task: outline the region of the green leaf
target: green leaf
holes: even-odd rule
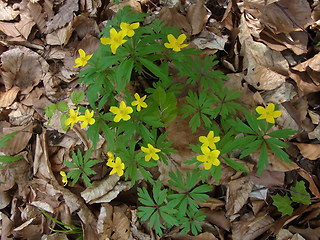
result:
[[[55,104],[51,104],[47,106],[46,105],[45,112],[46,116],[50,119],[55,113],[56,109],[56,105]]]
[[[15,161],[19,161],[22,157],[23,156],[14,156],[16,157],[8,156],[0,156],[0,161],[1,163],[5,163],[9,164],[15,162]]]
[[[307,191],[305,185],[303,181],[298,181],[294,187],[290,187],[290,190],[294,192],[290,192],[292,201],[299,203],[306,204],[304,205],[309,205],[311,204],[310,195]]]
[[[152,62],[149,60],[145,58],[138,58],[138,62],[139,60],[143,66],[144,65],[148,70],[150,70],[153,74],[161,79],[167,79],[168,77],[167,75],[162,72],[161,68],[160,68]]]
[[[227,164],[237,171],[239,172],[243,172],[247,173],[249,172],[247,168],[244,167],[244,165],[236,161],[226,157],[223,157],[224,161],[225,159],[226,164]]]
[[[283,196],[283,197],[278,194],[270,197],[273,199],[273,205],[277,207],[278,211],[282,213],[282,216],[287,215],[292,215],[294,209],[293,208],[291,205],[292,201],[290,199],[288,195]]]
[[[259,177],[264,169],[264,165],[266,167],[268,167],[268,158],[267,147],[265,143],[263,143],[262,146],[259,159],[257,165],[258,169],[257,173]]]
[[[80,92],[72,92],[71,95],[71,100],[73,104],[77,105],[81,103],[84,99],[84,92],[82,91],[78,91]]]
[[[290,129],[280,129],[282,130],[278,130],[271,132],[268,134],[267,135],[274,138],[287,138],[297,133],[297,131]]]
[[[117,68],[115,73],[116,79],[116,91],[119,92],[120,92],[125,88],[126,84],[130,82],[130,80],[132,72],[134,60],[131,58],[127,59],[126,59],[123,61],[121,63]]]
[[[189,125],[192,131],[193,134],[199,126],[200,128],[200,115],[201,114],[197,113],[190,119],[189,124]]]
[[[63,131],[67,131],[69,128],[70,127],[66,125],[65,122],[69,117],[66,113],[63,113],[60,117],[60,121],[61,127]]]
[[[58,111],[63,112],[68,112],[69,110],[69,108],[66,102],[64,101],[60,101],[60,102],[56,104],[56,107]]]
[[[247,156],[257,150],[261,145],[263,141],[264,140],[254,140],[256,141],[252,142],[244,147],[246,147],[246,149],[241,153],[240,158],[241,159]]]

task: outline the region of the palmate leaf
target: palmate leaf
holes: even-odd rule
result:
[[[241,159],[247,156],[257,150],[261,145],[263,141],[264,140],[255,140],[255,141],[250,143],[245,146],[247,148],[241,153],[240,158]]]
[[[292,201],[299,203],[301,203],[307,205],[311,204],[310,195],[307,191],[305,187],[305,185],[303,181],[298,181],[294,187],[290,187],[290,190],[293,192],[290,192]]]
[[[294,209],[293,208],[291,205],[292,202],[288,195],[283,196],[283,197],[278,194],[270,197],[273,199],[273,205],[277,207],[278,211],[282,213],[282,216],[286,215],[290,215],[292,214]]]
[[[267,147],[265,143],[263,143],[261,149],[259,159],[257,165],[258,168],[257,173],[259,177],[264,169],[264,166],[268,167],[268,156]]]
[[[238,172],[243,172],[247,173],[249,172],[247,168],[244,167],[244,165],[236,161],[226,157],[223,157],[224,161],[225,159],[226,164],[227,164],[237,171]]]
[[[297,131],[290,129],[279,129],[281,130],[277,130],[269,133],[267,135],[273,138],[288,138],[292,135],[296,134],[297,132]]]

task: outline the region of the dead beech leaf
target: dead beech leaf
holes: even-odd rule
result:
[[[81,15],[75,17],[72,22],[72,25],[74,29],[77,33],[80,38],[82,39],[88,34],[90,34],[94,36],[98,36],[99,32],[99,29],[97,23],[94,19],[88,17],[89,13],[90,12],[86,13],[82,13]]]
[[[187,17],[188,20],[192,28],[192,35],[195,35],[201,32],[206,23],[208,19],[207,12],[205,5],[205,1],[203,0],[198,0],[188,8]]]
[[[35,23],[31,17],[28,12],[24,11],[23,10],[20,14],[20,16],[21,20],[17,23],[15,25],[16,28],[20,33],[26,40],[28,39],[29,35],[31,32],[32,28],[35,24]]]
[[[47,23],[47,28],[46,32],[49,33],[50,33],[53,31],[63,27],[67,24],[71,25],[70,24],[73,19],[74,15],[73,12],[74,12],[78,11],[79,7],[78,2],[76,1],[70,0],[66,0],[63,6],[60,7],[58,13],[54,16],[52,20]]]
[[[230,181],[228,184],[227,193],[226,208],[227,212],[226,215],[229,216],[233,215],[239,212],[241,208],[245,205],[249,197],[254,185],[252,181],[250,181],[247,177],[243,177],[238,179]]]
[[[66,45],[68,42],[72,34],[73,30],[71,22],[69,22],[71,23],[67,26],[58,30],[53,32],[46,35],[46,40],[47,44],[52,45]]]
[[[13,8],[9,6],[6,5],[8,4],[3,1],[0,1],[0,21],[8,21],[13,20],[18,16],[20,12],[16,10],[13,10]]]
[[[182,28],[189,34],[191,34],[192,30],[192,28],[187,19],[185,16],[177,12],[177,10],[169,8],[166,6],[160,10],[160,11],[159,15],[161,20],[167,23],[168,26],[177,26]]]
[[[227,219],[225,210],[216,210],[214,211],[210,209],[206,208],[201,208],[201,210],[206,216],[206,220],[212,224],[220,227],[227,231],[231,230],[230,229],[230,218],[228,218]]]
[[[18,86],[21,90],[21,94],[26,94],[30,92],[34,86],[38,84],[48,70],[49,66],[47,62],[37,53],[29,49],[24,47],[20,47],[9,50],[3,53],[1,57],[2,65],[2,76],[5,86],[7,90],[14,86]]]
[[[102,239],[110,238],[111,234],[113,230],[113,223],[112,219],[113,211],[113,206],[108,203],[102,203],[98,217],[97,226],[97,232],[99,235],[99,240],[104,240]]]
[[[266,231],[271,227],[274,222],[274,219],[267,214],[269,213],[265,213],[261,212],[256,216],[254,216],[251,212],[245,214],[241,217],[239,221],[234,221],[232,224],[232,239],[235,240],[252,240],[257,239],[257,237]]]
[[[264,100],[269,103],[272,102],[276,104],[279,103],[287,102],[293,99],[297,94],[294,85],[288,82],[284,82],[281,86],[273,90],[263,92],[261,95]]]
[[[204,49],[206,48],[220,50],[224,50],[225,45],[228,40],[228,36],[219,36],[211,32],[207,31],[204,30],[200,35],[199,37],[195,38],[192,42],[200,49]]]
[[[33,20],[36,24],[41,34],[42,34],[45,32],[46,28],[46,14],[42,12],[42,6],[38,3],[37,2],[33,3],[30,0],[27,5],[29,12]]]
[[[316,240],[320,239],[320,227],[318,227],[313,229],[309,227],[307,228],[298,228],[293,226],[289,226],[288,230],[289,230],[294,233],[298,233],[302,236],[309,240]]]
[[[313,22],[311,18],[311,10],[308,1],[304,0],[293,0],[289,2],[285,0],[281,0],[277,2],[270,4],[265,7],[261,13],[261,17],[260,20],[269,28],[276,33],[289,33],[295,31],[302,31],[301,27],[306,28]]]
[[[320,198],[320,195],[319,190],[315,183],[311,174],[302,168],[298,169],[298,171],[299,175],[305,179],[309,182],[309,188],[312,193],[313,194],[318,198]]]
[[[318,160],[316,159],[320,158],[320,145],[318,144],[314,144],[296,143],[292,143],[298,147],[301,153],[304,157],[309,159],[312,160]]]
[[[127,216],[123,213],[119,207],[115,207],[114,209],[113,216],[113,233],[110,238],[110,239],[115,240],[123,240],[130,239],[131,232],[130,229],[130,221]]]
[[[11,88],[9,91],[2,93],[0,93],[0,107],[7,107],[11,105],[16,98],[17,95],[20,89],[18,88],[20,87],[15,87]]]
[[[105,202],[105,203],[109,202],[115,198],[116,198],[120,191],[125,190],[127,190],[131,187],[130,182],[118,182],[120,178],[117,174],[113,174],[106,177],[102,180],[93,182],[91,187],[89,187],[82,192],[81,193],[82,198],[89,204]]]
[[[16,127],[3,128],[2,131],[1,136],[3,136],[10,133],[18,131],[19,133],[14,136],[10,141],[11,144],[5,146],[1,148],[0,147],[0,151],[8,155],[13,155],[18,153],[22,151],[27,145],[32,135],[32,132],[33,124],[30,124],[26,126]]]

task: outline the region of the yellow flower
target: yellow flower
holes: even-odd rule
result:
[[[75,62],[77,65],[73,67],[76,68],[81,66],[85,66],[86,65],[88,60],[92,57],[92,53],[91,55],[87,55],[86,57],[86,55],[84,51],[85,50],[79,49],[78,51],[80,55],[80,57],[75,59]]]
[[[60,175],[62,176],[62,181],[64,185],[65,186],[66,186],[68,182],[66,174],[64,171],[60,171]]]
[[[112,152],[108,152],[107,154],[108,156],[108,160],[107,165],[108,167],[110,163],[114,162],[114,156]]]
[[[147,153],[145,157],[146,162],[147,161],[150,161],[151,158],[155,160],[158,160],[159,158],[158,154],[155,153],[162,151],[159,149],[155,148],[150,144],[148,144],[148,148],[144,147],[141,147],[141,150],[146,153]]]
[[[128,40],[123,40],[123,39],[126,35],[127,34],[123,31],[121,31],[117,32],[113,27],[111,30],[110,28],[110,38],[102,38],[100,39],[101,43],[105,45],[110,44],[111,46],[111,50],[113,54],[115,54],[118,47],[122,44],[126,42]]]
[[[217,166],[220,164],[220,160],[219,162],[218,157],[220,153],[220,151],[219,150],[215,150],[211,151],[210,150],[209,148],[204,148],[203,151],[204,155],[201,155],[197,156],[197,160],[203,162],[204,162],[204,167],[207,171],[208,170],[210,169],[212,165]]]
[[[113,173],[117,173],[120,178],[122,176],[124,172],[123,170],[125,167],[124,163],[122,163],[121,159],[118,157],[117,156],[115,162],[111,162],[107,164],[108,166],[112,168],[112,172],[111,170],[110,175],[115,174]]]
[[[135,93],[134,98],[135,96],[136,101],[134,101],[130,104],[133,106],[137,106],[137,111],[139,112],[141,109],[141,107],[144,108],[148,107],[147,106],[147,104],[143,101],[146,99],[146,95],[141,98],[140,97],[138,93]]]
[[[85,115],[82,115],[78,117],[78,120],[84,122],[81,125],[81,129],[85,128],[89,123],[91,125],[95,123],[95,119],[93,117],[94,113],[93,109],[91,113],[89,113],[91,112],[87,109],[86,108]]]
[[[120,25],[121,30],[125,32],[124,33],[129,37],[131,37],[135,34],[134,29],[137,29],[139,26],[139,22],[134,23],[130,24],[122,22]]]
[[[133,109],[131,107],[127,107],[124,101],[121,101],[119,108],[117,107],[111,106],[109,111],[117,115],[113,118],[114,122],[119,122],[122,118],[125,121],[129,120],[132,117],[129,114],[133,112]]]
[[[220,141],[220,137],[214,137],[214,131],[210,131],[207,136],[208,137],[202,136],[200,136],[199,139],[200,142],[203,143],[201,147],[202,152],[204,152],[204,149],[209,147],[213,150],[214,149],[216,149],[215,143],[216,143]]]
[[[271,123],[275,123],[274,117],[275,118],[281,116],[282,112],[280,111],[275,111],[275,105],[272,103],[271,103],[265,108],[261,106],[258,106],[256,109],[256,110],[261,116],[256,119],[266,119],[267,122]]]
[[[70,129],[72,129],[74,124],[78,122],[79,121],[78,110],[76,112],[72,109],[70,109],[69,112],[70,117],[69,118],[65,120],[65,125],[68,125],[66,126],[70,125]]]
[[[170,33],[167,37],[169,42],[164,44],[166,48],[172,48],[173,50],[173,51],[177,52],[181,50],[181,48],[183,48],[189,45],[190,44],[183,44],[186,38],[186,36],[185,34],[181,34],[177,39],[171,34]]]

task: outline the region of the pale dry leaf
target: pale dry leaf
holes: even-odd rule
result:
[[[47,44],[52,45],[66,45],[68,42],[72,34],[73,30],[71,22],[69,22],[71,23],[67,26],[58,30],[53,32],[46,35],[46,40]]]
[[[10,139],[10,144],[0,148],[0,151],[3,152],[8,155],[13,155],[18,153],[22,151],[27,145],[32,135],[32,131],[33,125],[32,123],[26,126],[2,128],[2,131],[1,136],[3,136],[10,133],[18,131],[18,133],[14,137]]]
[[[227,193],[226,208],[227,212],[227,216],[230,216],[235,214],[239,212],[241,208],[245,205],[249,197],[254,185],[252,181],[250,181],[247,177],[243,177],[238,179],[230,181],[228,184]]]
[[[264,170],[259,177],[255,176],[257,175],[252,173],[249,174],[249,178],[253,183],[257,185],[261,185],[266,187],[283,186],[284,182],[284,178],[285,176],[284,171],[271,170],[268,168]]]
[[[289,230],[294,233],[298,233],[302,236],[309,240],[316,240],[320,239],[320,227],[315,228],[313,229],[309,227],[307,228],[298,228],[294,226],[290,225],[288,229]]]
[[[19,22],[15,24],[15,27],[26,40],[28,39],[29,35],[31,32],[32,28],[35,24],[35,23],[28,12],[26,11],[24,11],[20,13],[20,18],[21,18]]]
[[[292,84],[288,82],[284,82],[281,86],[273,90],[263,92],[261,95],[265,102],[272,103],[276,104],[284,102],[287,102],[291,100],[298,94],[293,85],[294,84]]]
[[[11,6],[7,6],[7,3],[3,2],[5,1],[0,1],[0,21],[8,21],[13,20],[18,16],[20,12],[16,10],[14,10]]]
[[[251,200],[252,210],[255,216],[256,215],[261,211],[259,210],[262,210],[266,205],[266,201],[264,200]]]
[[[68,238],[66,234],[64,233],[52,233],[54,234],[47,235],[45,234],[43,235],[41,240],[68,240]]]
[[[192,30],[191,26],[187,20],[187,18],[183,15],[177,12],[177,10],[169,8],[165,6],[160,11],[159,15],[161,20],[167,23],[168,26],[176,26],[180,27],[186,31],[188,33],[186,34],[191,34]],[[174,36],[177,37],[179,36]]]
[[[126,215],[122,212],[121,211],[117,211],[117,208],[115,208],[115,210],[113,214],[113,234],[112,234],[110,239],[115,240],[124,240],[129,239],[131,234],[130,227],[130,221]]]
[[[24,97],[26,98],[22,100],[21,103],[26,106],[34,106],[33,102],[37,99],[38,100],[44,93],[44,88],[42,87],[40,88],[36,87],[35,89],[31,91],[32,92]]]
[[[228,36],[219,36],[211,32],[205,31],[202,32],[208,32],[207,33],[205,37],[203,33],[201,33],[199,37],[195,38],[192,42],[200,49],[207,49],[205,48],[220,50],[224,50],[225,44],[226,44],[228,40]]]
[[[47,28],[46,32],[49,33],[53,32],[53,31],[66,26],[68,23],[70,27],[71,20],[72,21],[74,17],[73,11],[74,12],[78,11],[79,8],[78,1],[68,0],[66,0],[64,4],[59,9],[58,13],[54,16],[52,20],[47,23]]]
[[[205,202],[198,202],[197,200],[197,203],[199,206],[205,208],[203,207],[210,208],[210,210],[213,210],[217,208],[221,207],[225,205],[224,201],[218,200],[220,199],[212,198],[211,197]]]
[[[108,203],[102,203],[98,217],[97,226],[97,232],[99,235],[99,240],[104,240],[102,239],[110,238],[111,234],[113,230],[113,223],[112,219],[113,211],[113,206]]]
[[[286,229],[281,229],[277,235],[276,236],[276,240],[285,240],[292,239],[290,238],[294,235],[288,230]]]
[[[205,5],[205,1],[203,0],[198,0],[188,8],[187,17],[188,20],[192,28],[192,35],[195,35],[201,32],[207,21],[209,17],[207,14],[207,11]]]
[[[135,0],[125,0],[117,4],[113,3],[113,2],[108,5],[108,8],[113,11],[114,15],[115,14],[119,11],[118,10],[122,9],[126,6],[130,6],[132,10],[133,10],[138,13],[141,13],[142,11],[140,2],[139,2]],[[88,2],[86,1],[91,2],[88,6],[91,6],[92,4],[92,1],[93,0],[87,0],[83,1],[85,3]]]
[[[42,34],[45,32],[46,28],[46,14],[44,13],[42,13],[42,7],[39,3],[35,2],[29,2],[27,6],[29,10],[29,12],[33,20],[36,24],[41,34]]]
[[[318,139],[320,142],[320,126],[318,123],[318,125],[312,132],[308,133],[308,137],[311,139]]]
[[[298,147],[301,153],[304,157],[309,159],[312,160],[318,160],[316,159],[320,158],[320,149],[319,144],[315,144],[297,143],[292,143]]]
[[[49,159],[48,146],[47,144],[46,131],[45,129],[42,129],[42,133],[37,135],[36,139],[36,143],[34,157],[34,161],[33,174],[39,178],[44,178],[42,179],[50,180],[55,179],[55,178],[51,169],[51,163]]]
[[[0,194],[0,209],[3,209],[8,206],[11,201],[11,195],[10,197],[9,192],[5,191],[1,191]]]
[[[114,189],[114,188],[117,184],[120,178],[117,174],[113,174],[108,176],[103,179],[102,180],[93,182],[91,187],[89,187],[81,193],[82,198],[88,203],[90,204],[95,201],[98,200]],[[110,198],[109,202],[112,200]]]
[[[102,6],[102,1],[100,0],[84,0],[80,1],[81,4],[81,8],[83,12],[89,12],[91,17],[97,17],[97,13],[98,9]],[[141,9],[140,2],[136,1],[132,1],[135,7],[136,6],[139,9],[140,6],[140,11],[141,13]],[[126,1],[121,1],[118,5],[122,4],[123,3],[127,1],[125,0]]]
[[[289,77],[294,80],[297,84],[300,96],[304,96],[310,93],[319,92],[320,90],[320,85],[318,86],[314,83],[310,77],[307,72],[300,72],[293,69],[292,68],[289,72]]]
[[[20,32],[16,29],[15,24],[16,23],[11,23],[1,22],[0,27],[0,31],[4,33],[6,35],[12,37],[16,37],[20,36]]]
[[[18,88],[20,87],[14,87],[9,90],[9,91],[2,93],[0,93],[0,107],[7,107],[11,105],[14,101],[15,100],[20,89]]]
[[[256,216],[254,216],[251,212],[245,214],[241,217],[239,221],[237,221],[233,222],[232,227],[232,239],[235,240],[253,240],[266,231],[271,227],[274,222],[273,218],[268,215],[268,213],[265,213],[261,212]]]

